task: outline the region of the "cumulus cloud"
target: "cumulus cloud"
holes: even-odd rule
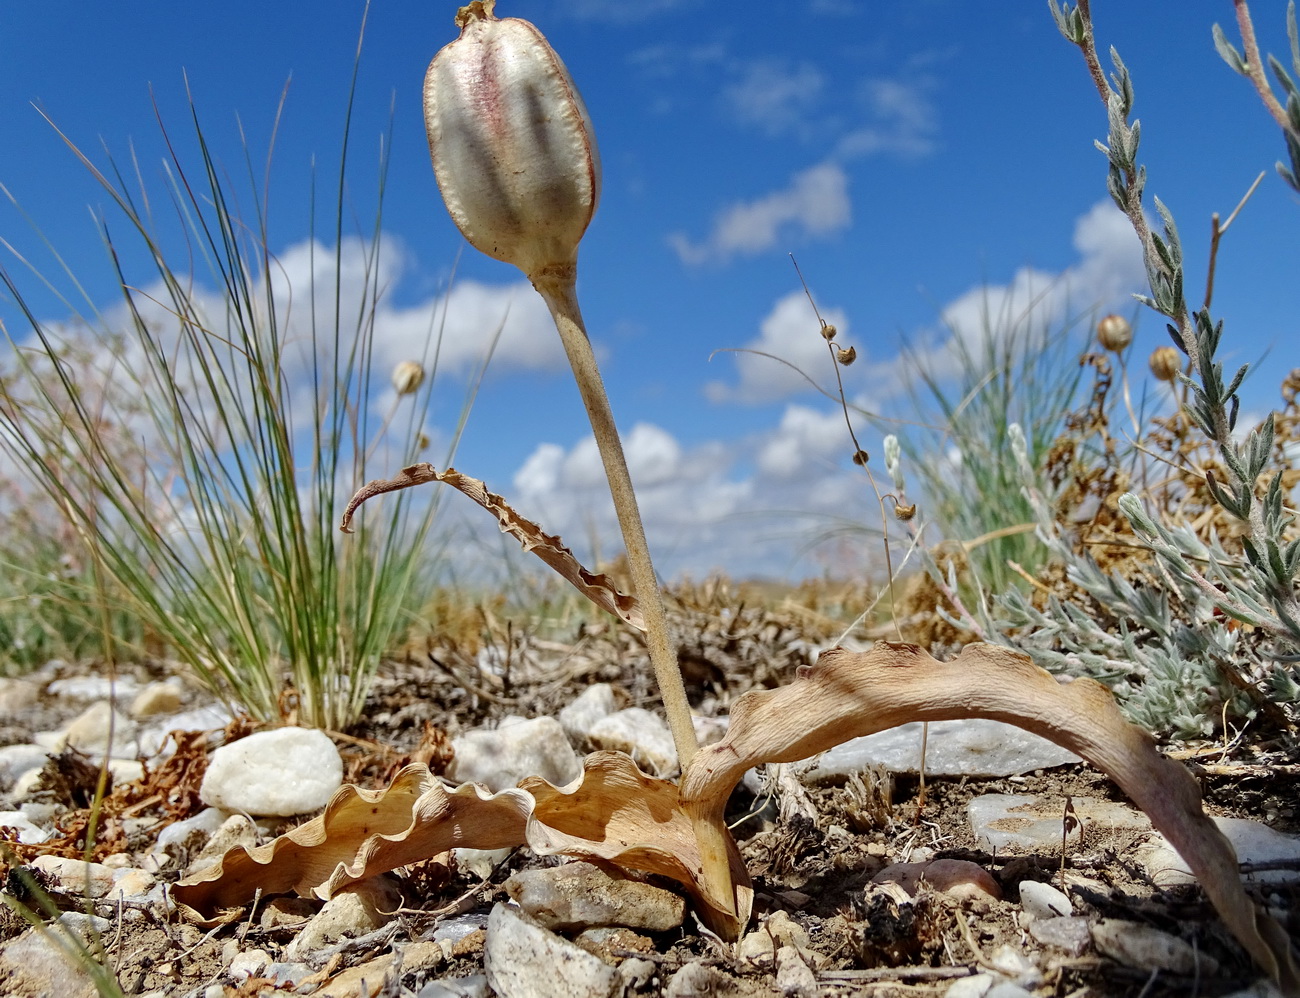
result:
[[[932,153],[937,146],[938,124],[937,115],[930,95],[933,85],[928,77],[869,78],[860,85],[858,101],[863,120],[850,128],[841,136],[836,146],[836,154],[846,160],[884,154],[891,154],[906,157],[921,157]]]
[[[438,365],[447,373],[464,374],[483,361],[494,336],[501,331],[493,369],[529,369],[563,367],[564,356],[543,302],[525,280],[498,286],[462,279],[447,293],[430,296],[412,305],[398,306],[392,297],[410,263],[409,251],[394,237],[384,237],[378,248],[359,239],[345,239],[337,256],[332,248],[313,241],[299,242],[277,256],[269,278],[282,325],[307,358],[320,349],[311,324],[324,322],[332,329],[336,288],[339,300],[338,311],[344,330],[355,334],[359,315],[372,333],[375,364],[385,372],[400,361],[437,353]]]
[[[285,419],[304,435],[331,406],[364,396],[375,428],[397,412],[398,398],[388,379],[399,361],[413,360],[443,376],[462,378],[483,362],[499,329],[500,337],[492,368],[551,368],[565,365],[563,352],[544,304],[525,281],[497,286],[468,281],[409,305],[397,305],[392,296],[409,266],[409,253],[392,238],[373,243],[349,238],[336,250],[313,240],[296,243],[275,257],[267,273],[253,278],[248,302],[231,303],[223,292],[195,284],[172,293],[158,281],[133,293],[131,307],[121,302],[98,309],[95,327],[75,319],[45,323],[46,332],[63,345],[80,392],[145,451],[164,457],[167,431],[141,399],[162,407],[171,396],[159,367],[164,363],[188,419],[208,427],[219,447],[233,445],[226,437],[240,428],[221,422],[218,399],[229,413],[232,396],[245,412],[252,412],[253,387],[245,356],[250,342],[263,351],[275,338],[283,346],[278,365]],[[367,388],[359,384],[360,370],[346,386],[333,384],[336,316],[341,369],[345,370],[360,335],[370,341],[356,356],[369,361],[372,380]],[[434,443],[448,438],[434,426],[421,427],[410,409],[416,398],[402,398],[403,416],[391,424],[404,429],[414,424]],[[133,331],[133,313],[150,331],[153,350]],[[40,376],[42,351],[33,334],[28,343]],[[176,316],[186,316],[184,331]],[[216,391],[208,380],[214,370]]]
[[[788,186],[752,200],[731,204],[718,214],[709,235],[697,243],[682,233],[671,234],[668,240],[684,263],[693,264],[727,260],[736,255],[753,255],[771,248],[781,239],[824,237],[846,229],[851,223],[851,205],[848,193],[848,178],[843,169],[835,163],[822,163],[794,175]]]
[[[657,568],[665,576],[702,575],[720,569],[737,576],[818,572],[818,563],[807,550],[818,529],[844,517],[869,516],[868,493],[859,472],[849,466],[842,416],[828,406],[825,412],[793,406],[777,425],[741,439],[710,442],[687,448],[664,428],[644,423],[635,426],[623,442]],[[623,547],[593,439],[589,436],[568,448],[550,442],[539,445],[515,474],[511,499],[519,513],[539,521],[548,532],[559,533],[583,561],[610,557]]]
[[[736,69],[737,78],[722,90],[722,99],[726,109],[738,122],[755,126],[766,134],[773,137],[792,132],[806,132],[811,112],[821,100],[826,81],[824,75],[811,62],[792,65],[785,59],[757,59],[739,65]]]
[[[1131,293],[1145,289],[1145,271],[1138,242],[1125,216],[1107,199],[1096,203],[1076,221],[1071,243],[1079,258],[1062,272],[1049,272],[1028,266],[1018,269],[1007,283],[974,286],[947,304],[941,312],[941,325],[947,335],[935,339],[933,347],[918,352],[922,361],[938,375],[953,374],[961,361],[960,344],[973,345],[988,332],[1040,335],[1062,328],[1078,313],[1092,309],[1127,310],[1132,307]]]
[[[757,452],[757,468],[763,475],[780,480],[806,480],[815,475],[823,475],[834,468],[836,460],[851,450],[851,442],[848,436],[842,410],[832,408],[819,410],[799,405],[789,405],[784,411],[779,426],[760,442]]]
[[[800,290],[790,292],[778,300],[761,322],[759,336],[745,344],[741,351],[733,354],[737,378],[734,383],[716,381],[705,385],[706,397],[716,402],[768,403],[785,399],[797,393],[814,390],[808,378],[820,384],[829,373],[829,356],[816,315],[805,293]],[[823,318],[838,329],[841,337],[847,340],[850,320],[840,308],[822,309]]]

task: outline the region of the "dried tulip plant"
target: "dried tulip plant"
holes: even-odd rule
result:
[[[580,315],[575,290],[577,247],[597,205],[600,173],[590,118],[563,63],[533,24],[494,16],[494,0],[475,0],[456,15],[461,35],[434,57],[425,84],[425,105],[432,157],[443,199],[464,236],[481,251],[521,268],[551,308],[600,446],[632,569],[635,594],[622,594],[604,577],[586,571],[562,544],[471,477],[421,463],[360,490],[344,515],[345,531],[362,502],[385,493],[439,480],[465,493],[496,516],[501,526],[597,604],[645,634],[681,764],[680,782],[647,776],[626,754],[605,751],[587,757],[581,778],[562,788],[535,777],[495,794],[473,783],[449,788],[423,765],[408,766],[382,791],[344,786],[319,817],[261,847],[234,849],[217,864],[175,885],[171,896],[201,922],[231,921],[256,894],[289,892],[324,898],[364,878],[465,847],[484,849],[526,845],[537,853],[592,857],[630,872],[666,875],[684,885],[704,923],[725,939],[737,939],[751,914],[752,889],[722,812],[733,789],[750,766],[800,760],[855,737],[917,720],[993,718],[1020,726],[1065,746],[1110,775],[1179,850],[1241,946],[1287,994],[1300,994],[1300,969],[1285,930],[1245,895],[1232,846],[1203,812],[1197,783],[1183,766],[1162,756],[1147,733],[1123,719],[1108,689],[1088,678],[1061,685],[1019,651],[990,644],[971,644],[951,663],[940,663],[914,645],[882,641],[864,653],[833,647],[784,688],[746,693],[735,705],[723,740],[699,749],[621,446]]]

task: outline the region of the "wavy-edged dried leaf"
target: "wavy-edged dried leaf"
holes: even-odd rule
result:
[[[696,902],[697,911],[716,932],[732,937],[749,918],[753,900],[748,873],[731,837],[723,832],[738,911],[733,908],[733,898],[712,890],[704,874],[699,842],[692,820],[678,807],[678,787],[674,782],[645,775],[626,754],[606,750],[586,757],[583,777],[560,789],[539,778],[524,779],[519,786],[533,794],[538,804],[528,826],[528,846],[540,854],[560,853],[604,860],[624,869],[663,875],[684,884]]]
[[[495,516],[502,532],[515,538],[525,550],[534,554],[593,603],[643,632],[645,627],[637,599],[618,590],[605,575],[590,572],[579,562],[558,536],[546,534],[538,524],[520,515],[500,496],[490,492],[484,482],[462,474],[451,468],[440,472],[427,462],[405,467],[395,478],[374,480],[364,485],[350,500],[343,514],[340,529],[346,533],[352,532],[351,523],[356,510],[364,503],[375,496],[424,484],[442,482],[461,492]]]
[[[531,795],[514,789],[492,794],[474,783],[448,790],[423,764],[405,767],[385,790],[371,791],[348,785],[339,789],[321,815],[260,847],[233,849],[213,866],[175,884],[171,896],[199,921],[210,924],[226,919],[220,912],[249,903],[259,889],[265,894],[294,893],[326,899],[346,885],[404,865],[416,863],[461,846],[490,849],[524,845],[526,822],[534,804]]]
[[[765,762],[790,762],[811,756],[848,740],[913,721],[989,718],[1017,725],[1068,748],[1108,774],[1153,821],[1187,862],[1226,924],[1252,957],[1289,995],[1300,994],[1300,969],[1283,927],[1251,903],[1242,886],[1233,847],[1203,812],[1198,785],[1185,767],[1159,754],[1149,734],[1124,720],[1109,690],[1088,678],[1062,684],[1017,651],[992,645],[968,645],[953,662],[941,663],[916,646],[881,641],[864,653],[831,648],[793,683],[779,689],[746,693],[734,706],[727,737],[699,752],[682,777],[682,806],[699,824],[720,823],[727,796],[749,767]]]

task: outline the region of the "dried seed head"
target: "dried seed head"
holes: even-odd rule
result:
[[[425,118],[433,165],[445,205],[467,240],[485,254],[517,266],[531,277],[545,269],[575,265],[578,244],[592,218],[599,197],[600,167],[591,121],[584,104],[563,63],[534,24],[516,18],[498,19],[493,12],[495,0],[474,0],[456,14],[462,35],[439,51],[429,66],[424,87]]]
[[[850,346],[846,348],[837,349],[837,361],[843,366],[850,366],[856,359],[856,350],[854,346]]]
[[[425,377],[425,372],[421,364],[407,360],[398,363],[393,370],[391,377],[392,385],[399,396],[409,395],[415,392],[423,382]]]
[[[852,460],[855,465],[864,466],[869,462],[870,458],[868,453],[864,450],[859,449],[853,455]]]
[[[916,504],[909,505],[895,505],[894,512],[896,519],[902,521],[909,521],[914,518],[917,510]]]
[[[821,329],[821,334],[827,342],[833,341],[837,333],[837,329],[834,325],[823,322]]]
[[[1175,380],[1181,369],[1180,357],[1176,349],[1171,346],[1162,346],[1155,349],[1150,356],[1149,365],[1152,374],[1159,380],[1169,382]]]
[[[1131,344],[1133,336],[1131,324],[1119,315],[1111,314],[1102,318],[1097,324],[1097,335],[1099,343],[1107,350],[1117,353],[1121,352]]]

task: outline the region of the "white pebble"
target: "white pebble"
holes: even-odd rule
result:
[[[222,747],[212,753],[200,790],[200,797],[204,803],[232,812],[241,812],[256,816],[294,816],[314,811],[324,806],[342,783],[342,759],[332,741],[320,730],[295,727],[285,727],[251,735]]]

